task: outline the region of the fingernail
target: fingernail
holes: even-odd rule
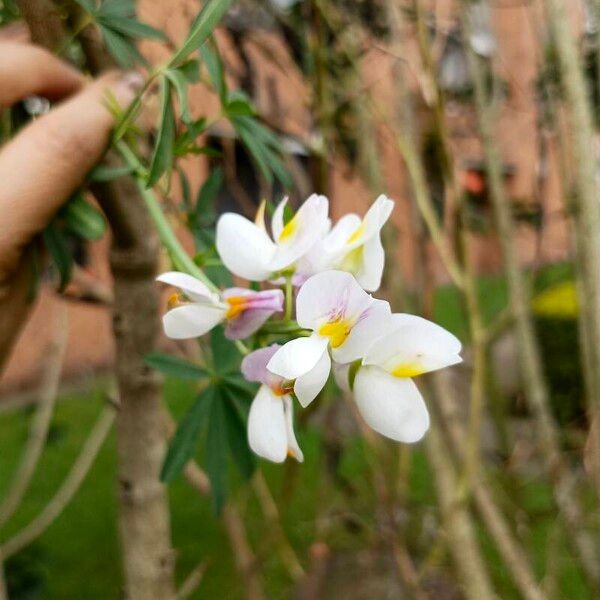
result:
[[[142,75],[136,71],[128,71],[119,80],[116,85],[116,94],[119,101],[125,104],[129,103],[143,87],[145,81]]]

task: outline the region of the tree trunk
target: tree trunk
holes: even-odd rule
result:
[[[171,546],[170,521],[167,490],[160,482],[159,476],[166,448],[162,420],[161,402],[162,388],[160,377],[145,365],[143,356],[154,350],[159,330],[159,300],[154,278],[158,265],[158,241],[143,201],[132,179],[122,178],[117,182],[98,184],[93,191],[108,219],[113,235],[111,267],[114,278],[115,295],[113,324],[116,342],[116,369],[121,405],[117,419],[120,526],[126,598],[130,600],[170,600],[174,598],[174,554]],[[53,25],[56,8],[50,0],[19,0],[19,6],[30,27],[33,41],[52,49],[59,31],[65,39],[64,25],[60,22]],[[94,27],[88,27],[82,40],[87,63],[93,74],[115,66],[104,50]]]

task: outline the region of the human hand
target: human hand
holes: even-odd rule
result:
[[[104,102],[108,92],[123,106],[129,104],[144,81],[135,73],[110,72],[89,84],[80,73],[45,50],[27,43],[3,39],[0,31],[0,111],[33,94],[61,102],[47,114],[40,117],[25,127],[0,150],[0,367],[27,313],[27,290],[31,275],[31,263],[28,248],[36,235],[42,231],[58,210],[82,182],[86,174],[102,156],[107,146],[114,121]]]

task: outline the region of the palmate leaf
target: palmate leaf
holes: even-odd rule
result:
[[[193,225],[199,227],[204,223],[211,222],[216,218],[215,205],[215,200],[223,182],[223,171],[219,168],[215,168],[202,185],[198,192],[192,221]]]
[[[211,482],[215,512],[220,513],[227,493],[226,486],[227,481],[228,451],[227,424],[223,396],[219,388],[214,388],[210,411],[205,451],[205,464],[207,473]]]
[[[168,78],[176,92],[178,98],[182,121],[187,124],[192,122],[188,99],[188,81],[183,72],[179,69],[167,69],[164,74]]]
[[[96,240],[102,237],[106,230],[106,224],[102,213],[88,202],[80,190],[66,204],[60,212],[60,216],[64,222],[67,230],[84,239],[89,240]]]
[[[108,0],[98,3],[93,0],[76,0],[92,18],[101,31],[107,49],[122,68],[130,68],[139,63],[146,64],[145,60],[139,52],[132,39],[145,38],[163,40],[167,39],[164,33],[145,23],[138,21],[135,16],[135,3],[130,0]]]
[[[154,352],[147,354],[144,358],[144,362],[149,366],[169,376],[181,379],[195,380],[208,377],[210,374],[204,367],[178,357],[160,352]]]
[[[241,361],[240,354],[234,343],[227,339],[224,334],[224,330],[223,326],[217,326],[211,332],[211,347],[213,362],[213,367],[215,372],[220,375],[226,375],[239,372]]]
[[[50,255],[53,264],[56,268],[59,275],[59,290],[62,291],[66,286],[70,279],[73,266],[73,259],[68,247],[67,242],[55,219],[44,229],[43,236],[44,243]]]
[[[211,411],[215,392],[215,387],[208,387],[202,392],[182,418],[170,443],[161,473],[161,482],[171,482],[177,477],[194,454],[202,427]]]
[[[90,181],[97,182],[105,182],[112,181],[118,178],[132,173],[133,169],[131,166],[115,166],[115,167],[104,165],[98,165],[88,173],[88,177]]]
[[[154,185],[164,173],[171,170],[174,155],[173,150],[175,138],[175,121],[171,93],[171,85],[170,80],[166,77],[161,78],[161,113],[156,142],[154,149],[147,181],[147,187]]]
[[[208,0],[192,24],[190,31],[186,39],[178,51],[174,54],[169,62],[169,66],[178,66],[192,53],[199,49],[206,40],[212,33],[215,28],[229,8],[233,0]]]
[[[213,43],[203,45],[200,49],[200,54],[206,66],[209,75],[210,81],[218,94],[222,104],[224,104],[226,99],[227,93],[223,64],[217,47],[213,40],[210,41]]]
[[[120,16],[104,16],[98,15],[95,20],[101,27],[106,28],[118,33],[122,34],[127,37],[136,38],[158,39],[163,41],[167,40],[166,35],[162,32],[147,24],[138,21],[134,19]]]
[[[234,391],[229,388],[224,388],[225,395],[224,402],[224,413],[227,430],[227,436],[232,458],[242,478],[249,479],[252,475],[256,467],[256,462],[247,441],[247,429],[246,425],[247,417],[247,409],[243,415],[238,409],[236,396]]]
[[[292,181],[280,158],[282,151],[281,145],[277,137],[253,117],[245,115],[229,116],[230,121],[238,133],[242,141],[267,181],[271,183],[274,177],[278,179],[284,187],[289,187]]]
[[[102,36],[107,49],[113,57],[122,68],[129,69],[139,63],[145,64],[146,62],[135,46],[133,42],[118,32],[106,27],[101,27]]]

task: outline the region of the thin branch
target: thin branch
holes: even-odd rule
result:
[[[77,458],[65,479],[56,493],[37,517],[12,537],[0,546],[0,555],[6,560],[24,548],[45,532],[48,528],[62,513],[71,501],[85,479],[110,431],[114,421],[116,412],[115,407],[109,403],[102,411],[96,421]]]
[[[512,532],[504,516],[496,504],[490,490],[490,486],[480,473],[472,482],[474,502],[482,520],[497,547],[502,558],[521,595],[527,600],[544,600],[544,596],[537,583],[528,557],[521,545]],[[460,463],[463,459],[463,441],[465,434],[462,417],[458,415],[456,409],[458,402],[453,396],[453,389],[448,372],[433,374],[432,379],[436,402],[435,406],[439,409],[440,419],[449,435],[451,449],[456,460]]]
[[[203,561],[190,572],[176,594],[176,600],[185,600],[193,594],[199,586],[203,578],[208,566],[208,562]]]
[[[68,327],[67,308],[61,301],[58,306],[58,313],[55,318],[53,338],[48,345],[45,352],[46,363],[39,387],[38,398],[38,405],[30,426],[29,436],[18,467],[4,499],[0,507],[0,528],[8,522],[18,508],[30,484],[45,446],[50,425],[54,411],[67,343],[68,335]]]
[[[280,555],[286,568],[293,579],[297,580],[304,576],[305,572],[282,527],[278,508],[261,471],[258,471],[252,479],[252,486],[259,502],[262,511],[266,521],[267,530],[273,538],[279,549]]]
[[[475,100],[491,197],[495,212],[498,236],[502,247],[509,297],[509,305],[514,318],[520,364],[527,399],[535,415],[534,422],[537,428],[547,470],[554,482],[554,494],[556,501],[568,523],[567,531],[580,558],[583,569],[591,583],[597,587],[600,583],[600,564],[596,557],[595,543],[585,528],[582,511],[572,493],[574,486],[573,476],[561,457],[559,436],[550,408],[549,394],[543,372],[540,352],[529,307],[529,292],[526,279],[520,267],[515,240],[515,227],[503,180],[502,169],[495,142],[493,122],[487,103],[484,77],[479,59],[467,42],[467,56],[475,90]]]
[[[432,425],[425,439],[426,452],[434,475],[434,481],[437,491],[438,501],[446,534],[448,538],[448,546],[457,568],[463,588],[465,596],[468,600],[495,600],[496,598],[487,569],[482,557],[477,541],[474,525],[469,512],[463,502],[459,500],[456,494],[457,486],[457,481],[455,472],[437,424],[432,421]]]

